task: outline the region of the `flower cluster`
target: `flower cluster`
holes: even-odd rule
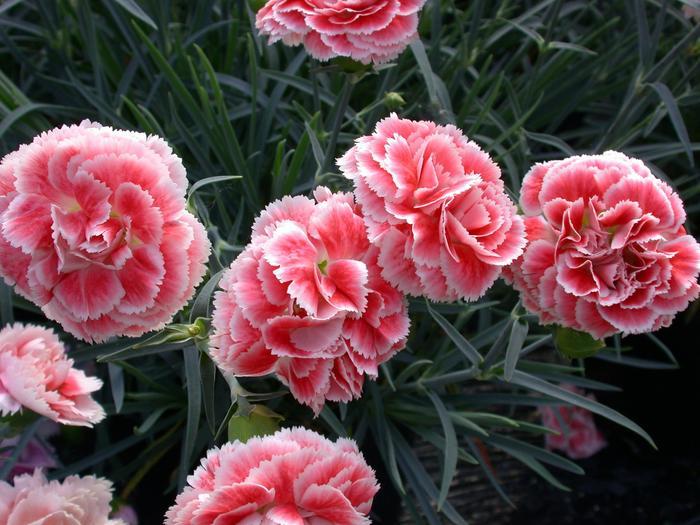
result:
[[[418,14],[426,0],[271,0],[257,13],[256,26],[262,34],[268,36],[270,43],[282,40],[287,46],[303,44],[310,55],[319,60],[328,60],[335,57],[347,57],[363,63],[381,63],[395,59],[417,35]]]
[[[525,243],[523,222],[504,190],[499,168],[479,146],[469,140],[455,126],[440,126],[428,121],[413,121],[392,115],[378,123],[373,134],[357,139],[354,146],[338,162],[341,171],[354,182],[357,201],[361,204],[370,240],[379,250],[379,260],[383,277],[405,293],[425,296],[437,301],[450,301],[460,298],[474,300],[483,295],[499,276],[502,268],[521,255]]]
[[[311,524],[362,525],[370,523],[368,516],[373,498],[379,488],[373,471],[367,464],[353,441],[341,439],[334,443],[314,432],[300,428],[291,428],[260,438],[253,438],[244,444],[237,441],[209,451],[201,466],[188,478],[188,485],[167,513],[165,525],[216,525],[220,523],[259,524]]]
[[[122,520],[109,518],[112,495],[112,485],[109,481],[91,476],[82,477],[70,476],[62,482],[50,481],[37,469],[33,474],[25,474],[15,477],[12,485],[0,480],[0,525],[127,525]]]
[[[85,121],[79,125],[66,126],[38,135],[33,142],[6,156],[0,165],[0,275],[21,294],[42,308],[46,316],[59,322],[67,331],[87,341],[102,341],[114,335],[136,336],[165,325],[190,298],[206,270],[209,246],[204,228],[185,208],[186,174],[181,161],[161,138],[134,132],[117,130]]]
[[[254,377],[273,374],[318,415],[327,401],[348,402],[361,396],[365,377],[377,378],[379,366],[405,347],[410,328],[406,293],[439,301],[476,300],[502,275],[520,292],[523,305],[545,324],[558,324],[602,338],[614,334],[647,332],[666,326],[700,294],[700,244],[683,229],[686,217],[681,198],[642,163],[615,151],[534,165],[523,181],[520,199],[524,219],[508,196],[496,162],[457,128],[391,116],[378,123],[373,134],[359,138],[337,162],[342,173],[354,183],[354,193],[334,193],[320,186],[312,196],[287,196],[268,205],[254,222],[250,241],[223,275],[214,302],[210,355],[225,374]],[[205,271],[210,246],[204,228],[186,208],[187,181],[181,161],[161,139],[85,122],[48,131],[4,158],[0,164],[0,276],[72,334],[90,342],[162,328],[192,296]],[[379,484],[352,440],[332,442],[311,431],[294,428],[243,443],[235,442],[211,450],[166,515],[166,525],[271,524],[365,525]],[[306,46],[315,57],[347,56],[366,63],[394,59],[414,35],[423,0],[272,0],[258,13],[257,26],[272,39]],[[57,336],[48,329],[17,324],[0,330],[0,415],[14,414],[25,408],[62,424],[91,426],[106,417],[103,409],[90,397],[102,383],[74,367]],[[92,477],[50,482],[37,470],[0,485],[0,524],[123,525],[122,519],[109,518],[111,483]],[[561,433],[547,438],[547,446],[577,458],[587,457],[606,445],[589,412],[578,408],[542,408],[543,424]],[[30,448],[24,465],[56,465],[48,450]],[[136,517],[124,508],[130,522]]]
[[[0,415],[14,414],[25,408],[62,424],[81,426],[91,426],[105,418],[105,413],[101,406],[94,401],[90,394],[100,389],[103,383],[97,378],[87,376],[84,372],[73,367],[73,361],[67,357],[63,345],[52,330],[36,326],[25,326],[17,324],[0,329]]]
[[[370,248],[362,218],[351,194],[335,193],[321,187],[315,190],[315,201],[305,197],[286,197],[269,205],[254,223],[251,242],[233,263],[221,280],[222,291],[217,292],[213,316],[212,357],[223,370],[239,376],[258,376],[274,373],[288,386],[296,399],[310,406],[318,414],[326,400],[347,401],[360,396],[365,374],[376,377],[379,365],[403,348],[409,325],[406,302],[403,296],[381,277],[375,249]]]
[[[556,323],[602,338],[619,332],[632,333],[648,332],[669,325],[677,312],[684,310],[699,295],[700,245],[683,227],[686,216],[681,199],[667,184],[654,176],[642,162],[616,152],[607,152],[603,155],[581,156],[535,165],[525,177],[521,194],[521,205],[526,215],[528,245],[523,255],[511,267],[507,275],[521,294],[525,308],[539,315],[542,323]]]

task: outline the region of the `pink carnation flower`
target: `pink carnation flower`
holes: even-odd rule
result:
[[[36,326],[15,324],[0,331],[0,415],[13,414],[25,408],[62,424],[81,426],[91,426],[105,418],[105,413],[101,406],[94,401],[90,394],[100,389],[103,383],[97,378],[87,376],[84,372],[73,367],[73,361],[67,357],[63,345],[51,330]]]
[[[585,459],[595,454],[608,444],[596,426],[591,412],[580,407],[563,405],[555,406],[545,406],[538,408],[544,426],[559,433],[557,434],[547,434],[545,438],[545,445],[548,450],[560,450],[573,459]],[[570,385],[561,385],[568,390],[579,395],[585,395],[582,390]],[[590,394],[588,398],[595,399]]]
[[[642,162],[616,152],[607,152],[603,155],[581,156],[535,165],[525,177],[521,194],[521,206],[527,215],[526,226],[529,244],[522,257],[513,264],[507,274],[521,294],[524,307],[538,315],[543,323],[557,323],[602,338],[619,332],[632,333],[648,332],[669,325],[676,313],[683,310],[699,295],[700,245],[683,227],[686,216],[681,199],[668,185],[652,175]]]
[[[36,470],[33,475],[27,474],[15,477],[13,485],[0,481],[0,525],[125,525],[123,521],[109,519],[110,503],[112,496],[112,485],[109,481],[91,476],[82,477],[70,476],[62,482],[48,481],[40,471]]]
[[[286,197],[269,205],[255,222],[251,242],[233,263],[223,277],[214,301],[212,348],[212,356],[222,370],[240,376],[260,376],[273,373],[288,386],[296,399],[310,406],[318,414],[326,400],[348,401],[361,395],[364,373],[376,378],[379,366],[403,347],[410,326],[404,296],[381,277],[377,261],[377,250],[370,247],[362,219],[350,194],[332,194],[324,187],[315,191],[317,202],[305,197]]]
[[[253,438],[244,444],[238,441],[210,450],[200,466],[188,479],[189,484],[166,514],[165,525],[205,525],[232,524],[249,525],[319,525],[323,524],[344,525],[363,525],[371,523],[368,517],[373,499],[379,488],[374,472],[367,464],[353,440],[341,439],[334,443],[314,432],[300,428],[281,430],[270,436]]]
[[[347,57],[363,63],[380,63],[393,60],[417,37],[418,15],[426,0],[271,0],[257,13],[256,26],[263,35],[268,35],[270,43],[281,40],[288,45],[303,44],[310,55],[319,60],[328,60],[335,57]]]
[[[357,139],[355,145],[338,162],[341,171],[355,183],[355,196],[362,208],[370,239],[379,249],[379,261],[383,277],[405,293],[426,296],[434,300],[451,301],[460,298],[472,300],[481,297],[500,275],[502,267],[509,264],[522,253],[525,244],[523,220],[516,214],[516,208],[505,193],[498,166],[473,142],[469,140],[454,126],[440,126],[431,122],[402,119],[393,114],[377,124],[374,134]]]
[[[113,513],[112,518],[121,520],[126,525],[139,525],[138,515],[133,507],[129,505],[122,505]]]
[[[0,275],[21,294],[39,306],[48,317],[59,322],[67,331],[87,341],[102,341],[117,334],[135,336],[162,327],[188,301],[206,269],[209,247],[204,228],[185,208],[186,175],[181,161],[161,138],[134,132],[115,130],[85,121],[79,125],[61,127],[37,136],[33,142],[6,156],[0,164]]]

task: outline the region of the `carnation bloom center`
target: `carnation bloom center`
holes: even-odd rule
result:
[[[63,209],[55,205],[52,206],[52,214],[54,221],[57,253],[59,257],[59,271],[68,272],[88,267],[96,262],[106,269],[119,270],[133,255],[131,250],[144,244],[132,226],[132,216],[128,210],[123,212],[116,207],[113,198],[108,198],[100,204],[87,209],[82,207],[75,199]]]
[[[561,261],[560,270],[575,274],[576,278],[572,283],[570,292],[580,296],[591,296],[603,304],[613,304],[627,299],[640,288],[659,291],[668,291],[667,279],[658,280],[659,274],[664,268],[670,271],[668,264],[663,262],[672,256],[658,249],[659,239],[651,239],[644,235],[644,227],[649,223],[659,222],[649,214],[643,214],[639,206],[629,202],[626,211],[627,217],[622,217],[617,208],[607,209],[598,197],[594,195],[585,207],[581,198],[562,213],[561,234],[555,246],[555,258]],[[663,288],[654,287],[654,282]]]

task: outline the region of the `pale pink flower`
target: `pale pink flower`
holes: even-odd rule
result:
[[[603,155],[581,156],[535,165],[524,178],[521,194],[521,206],[527,215],[526,226],[529,244],[523,255],[509,269],[507,276],[520,292],[525,308],[538,315],[543,323],[556,323],[602,338],[619,332],[630,333],[649,332],[669,325],[677,312],[684,310],[699,295],[700,245],[683,227],[686,216],[681,199],[667,184],[654,176],[642,162],[616,152],[607,152]]]
[[[691,19],[696,23],[700,23],[700,2],[696,2],[695,5],[691,5],[687,4],[683,5],[682,10],[683,13],[686,18]]]
[[[79,125],[64,126],[39,135],[33,142],[6,156],[0,164],[0,275],[22,295],[39,306],[48,317],[59,322],[67,331],[87,341],[102,341],[117,334],[135,336],[164,326],[189,299],[205,271],[209,245],[204,228],[185,208],[186,175],[181,162],[162,139],[140,133],[118,130],[85,121]]]
[[[254,223],[251,242],[232,264],[220,281],[221,291],[216,293],[213,316],[212,356],[222,370],[240,376],[260,376],[273,373],[288,386],[296,399],[310,406],[318,414],[326,400],[347,401],[360,396],[365,374],[376,378],[379,366],[404,346],[409,324],[404,296],[382,278],[377,263],[377,250],[369,246],[363,222],[351,194],[332,194],[324,187],[315,191],[316,201],[301,196],[284,198],[269,205]]]
[[[552,406],[544,405],[537,409],[541,417],[543,426],[559,434],[547,434],[545,438],[545,445],[548,450],[560,450],[573,459],[585,459],[595,454],[607,445],[605,438],[597,428],[592,413],[585,409],[577,406],[561,405]],[[585,392],[571,385],[562,385],[566,390],[583,396]],[[586,397],[594,400],[594,395],[590,394]]]
[[[125,525],[123,521],[109,519],[110,503],[112,496],[112,484],[107,480],[90,476],[83,477],[71,476],[62,481],[50,481],[37,469],[32,475],[26,474],[14,478],[13,484],[0,481],[0,525]]]
[[[379,248],[379,261],[383,277],[405,293],[426,296],[434,300],[450,301],[460,298],[471,300],[481,297],[500,275],[502,267],[510,263],[521,254],[525,244],[523,221],[517,214],[515,206],[506,195],[498,166],[473,142],[469,140],[454,126],[439,126],[432,122],[401,119],[394,114],[377,124],[374,134],[357,139],[355,145],[337,162],[343,174],[354,181],[356,199],[361,206],[371,242]]]
[[[319,60],[328,60],[335,57],[347,57],[363,63],[380,63],[394,60],[417,36],[418,16],[426,0],[269,0],[257,14],[256,25],[261,34],[268,36],[270,44],[280,40],[291,46],[303,44],[310,55]]]
[[[138,525],[139,523],[138,516],[135,510],[132,506],[128,505],[122,505],[113,513],[112,518],[121,520],[126,525]]]
[[[261,525],[365,525],[370,523],[368,516],[375,495],[379,489],[374,472],[367,464],[354,441],[343,439],[333,442],[314,432],[300,428],[279,430],[271,436],[252,438],[244,444],[238,441],[210,450],[197,469],[188,479],[188,485],[166,514],[165,525],[217,525],[222,524]]]
[[[62,424],[81,426],[91,426],[105,418],[105,413],[101,406],[92,399],[91,394],[102,387],[101,379],[86,376],[83,371],[73,367],[73,360],[66,356],[65,348],[53,331],[37,326],[15,324],[0,330],[0,415],[13,414],[25,408]]]

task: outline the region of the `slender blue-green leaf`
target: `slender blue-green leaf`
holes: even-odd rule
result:
[[[200,420],[202,396],[201,384],[199,352],[195,346],[189,346],[183,349],[185,379],[186,383],[187,401],[187,418],[182,448],[181,459],[178,477],[178,487],[182,490],[189,472]]]
[[[547,44],[547,47],[554,49],[568,50],[569,51],[580,53],[591,56],[597,56],[598,53],[581,45],[565,42],[556,41],[552,41]]]
[[[443,430],[445,438],[445,444],[442,477],[440,492],[438,497],[437,506],[438,511],[441,511],[449,493],[450,486],[455,476],[458,457],[458,447],[455,429],[446,407],[438,395],[433,391],[428,391],[428,396],[437,410]]]
[[[322,148],[314,131],[306,121],[304,124],[307,135],[311,143],[313,155],[317,165],[319,169],[323,166],[324,162],[324,153]]]
[[[189,201],[192,196],[195,192],[203,187],[208,185],[231,180],[241,179],[242,177],[238,175],[224,175],[222,176],[218,176],[208,177],[204,179],[199,180],[191,186],[188,192],[187,200]]]
[[[597,359],[625,366],[636,368],[654,370],[673,370],[678,368],[677,364],[651,360],[616,354],[611,352],[600,352],[594,357]]]
[[[491,484],[505,502],[513,508],[515,508],[515,505],[504,490],[492,469],[490,462],[484,455],[482,451],[476,443],[475,440],[467,439],[468,445],[472,451],[473,456],[477,459],[484,473]]]
[[[511,449],[507,452],[512,456],[520,461],[531,469],[552,485],[562,491],[569,492],[571,489],[557,480],[549,471],[549,470],[533,457],[529,455]]]
[[[506,351],[504,370],[504,377],[506,381],[510,381],[516,366],[519,356],[528,333],[529,327],[528,322],[518,319],[512,325],[509,340]]]
[[[138,435],[143,435],[147,434],[168,408],[164,407],[155,410],[148,415],[141,425],[134,429],[134,433]]]
[[[640,58],[640,62],[644,68],[648,67],[653,57],[651,55],[652,48],[651,44],[649,27],[645,7],[645,0],[634,0],[635,20],[637,24],[638,42],[638,47]]]
[[[457,347],[473,365],[478,365],[483,362],[483,358],[480,353],[476,350],[466,338],[461,334],[439,313],[434,310],[426,300],[426,306],[428,311],[433,318]]]
[[[612,409],[588,398],[574,393],[547,382],[535,376],[516,370],[513,374],[511,382],[526,388],[586,409],[610,420],[636,433],[647,441],[652,447],[657,448],[653,440],[646,431],[627,417]]]
[[[668,87],[663,82],[653,82],[649,84],[656,92],[667,110],[673,126],[679,139],[683,145],[691,166],[694,166],[694,160],[693,151],[689,135],[675,98]]]
[[[17,442],[13,447],[8,457],[3,454],[2,461],[0,461],[0,480],[4,480],[8,478],[8,476],[31,440],[42,422],[42,418],[38,418],[25,428],[22,432]]]
[[[210,431],[213,437],[216,431],[216,410],[215,395],[217,372],[217,368],[213,360],[204,352],[200,352],[201,356],[200,369],[201,367],[201,377],[203,396],[202,396],[206,420]]]
[[[2,15],[16,5],[24,1],[25,0],[5,0],[0,6],[0,15]],[[0,478],[0,479],[4,479],[5,478]]]
[[[342,423],[333,412],[326,404],[321,411],[320,416],[337,435],[341,437],[347,437],[347,433]]]
[[[151,17],[147,14],[135,0],[113,0],[117,3],[127,11],[133,16],[138,19],[150,26],[154,29],[158,31],[158,27]]]
[[[564,457],[521,440],[515,439],[509,436],[493,434],[484,440],[509,452],[514,451],[531,456],[538,460],[574,474],[583,475],[585,472],[580,466]]]
[[[221,270],[212,276],[200,290],[193,304],[190,316],[190,322],[194,322],[195,319],[209,317],[209,311],[211,307],[211,298],[223,274],[224,270]]]
[[[108,371],[110,382],[110,387],[115,406],[116,413],[121,412],[123,406],[125,393],[125,389],[123,369],[119,365],[117,362],[108,362]]]
[[[14,319],[13,310],[12,293],[12,289],[8,286],[0,279],[0,326],[4,326],[13,323]]]
[[[62,479],[68,475],[75,474],[91,469],[96,465],[100,464],[112,457],[132,447],[150,437],[150,433],[144,434],[135,434],[116,442],[110,443],[110,447],[103,447],[96,452],[62,468],[50,472],[50,479]],[[153,427],[153,433],[161,431],[168,426],[173,424],[174,418],[172,417],[160,422]]]
[[[406,441],[404,437],[400,435],[393,425],[389,425],[390,437],[394,442],[396,446],[397,458],[402,470],[416,482],[419,487],[414,487],[414,494],[419,490],[435,501],[439,498],[439,492],[431,477],[417,458]],[[442,511],[445,517],[456,525],[467,525],[467,523],[459,514],[449,501],[445,501]],[[427,509],[423,507],[427,515],[433,515],[434,513],[428,514],[428,510],[432,510],[432,505]],[[434,523],[441,524],[439,520]]]
[[[678,365],[678,362],[672,352],[667,345],[662,342],[658,337],[651,333],[647,333],[646,335],[650,340],[654,342],[659,349],[663,352],[674,365]]]
[[[75,113],[75,108],[59,105],[43,103],[27,103],[16,108],[7,114],[0,122],[0,138],[2,138],[8,130],[24,117],[34,112],[48,112],[52,111],[58,113]]]

